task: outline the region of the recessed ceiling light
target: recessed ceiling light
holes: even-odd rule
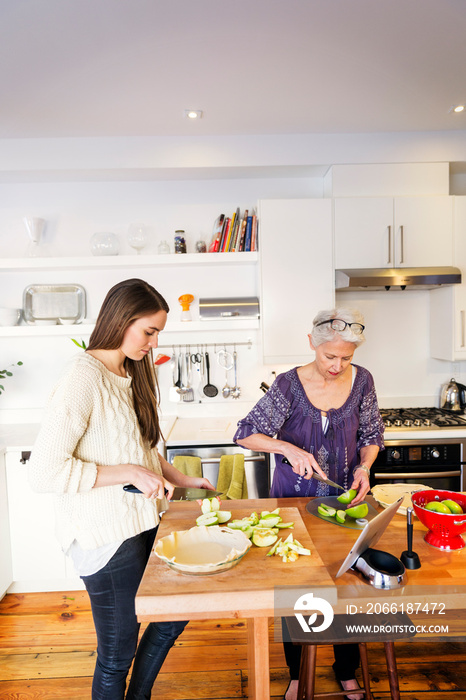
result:
[[[198,119],[202,118],[203,113],[202,110],[191,110],[187,109],[186,111],[185,109],[185,116],[190,119]]]
[[[461,113],[462,112],[466,109],[465,104],[457,104],[459,105],[454,105],[450,108],[449,112]]]

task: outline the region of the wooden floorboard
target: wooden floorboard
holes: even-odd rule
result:
[[[90,700],[96,641],[86,591],[64,593],[57,592],[7,595],[0,603],[0,700]],[[153,698],[159,700],[224,700],[247,697],[248,685],[247,656],[247,629],[246,620],[191,621],[170,652],[154,687]],[[466,641],[437,641],[411,640],[395,644],[402,700],[466,700]],[[271,699],[280,700],[288,683],[288,674],[281,645],[272,620],[269,629],[271,681]],[[390,699],[383,645],[371,643],[368,647],[370,673],[374,700]],[[316,688],[322,692],[330,692],[338,689],[332,673],[333,648],[320,645],[317,656]]]

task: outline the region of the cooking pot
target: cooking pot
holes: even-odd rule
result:
[[[462,412],[466,407],[466,386],[456,382],[453,377],[449,382],[443,385],[441,389],[440,406],[441,409],[449,410],[455,412]]]

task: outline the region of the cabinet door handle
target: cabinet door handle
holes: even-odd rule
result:
[[[392,247],[391,243],[392,233],[392,228],[390,224],[388,227],[388,255],[387,264],[391,264],[391,247]]]
[[[400,264],[404,264],[404,228],[402,224],[400,227]]]
[[[465,346],[465,311],[463,308],[460,312],[460,345],[463,349]]]

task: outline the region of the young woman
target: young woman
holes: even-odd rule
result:
[[[214,489],[207,479],[187,477],[170,465],[156,450],[161,435],[158,414],[158,400],[152,352],[165,325],[169,308],[163,297],[150,284],[138,279],[130,279],[115,285],[105,298],[87,349],[77,356],[72,366],[57,384],[50,397],[43,423],[30,460],[30,481],[35,491],[56,493],[57,534],[63,550],[71,556],[89,594],[98,643],[92,694],[94,700],[149,700],[153,683],[170,648],[187,622],[150,623],[138,645],[139,626],[135,612],[135,596],[151,551],[162,512],[167,510],[174,486]],[[122,486],[128,483],[136,485],[144,495],[125,492]],[[125,696],[126,679],[134,657],[134,664],[128,690]]]
[[[337,495],[335,489],[311,478],[314,470],[344,487],[358,490],[352,505],[362,502],[369,489],[369,470],[383,444],[384,425],[380,415],[372,376],[365,368],[351,363],[354,352],[363,341],[364,320],[359,312],[341,308],[320,312],[315,318],[309,339],[311,349],[315,351],[315,361],[279,375],[265,395],[244,419],[239,422],[235,440],[238,444],[253,450],[275,453],[276,466],[270,496],[276,497]],[[334,672],[349,700],[363,700],[355,675],[359,662],[358,645],[341,645],[334,648],[335,656]],[[285,642],[285,652],[291,679],[284,700],[295,700],[297,696],[300,656],[300,647]]]

